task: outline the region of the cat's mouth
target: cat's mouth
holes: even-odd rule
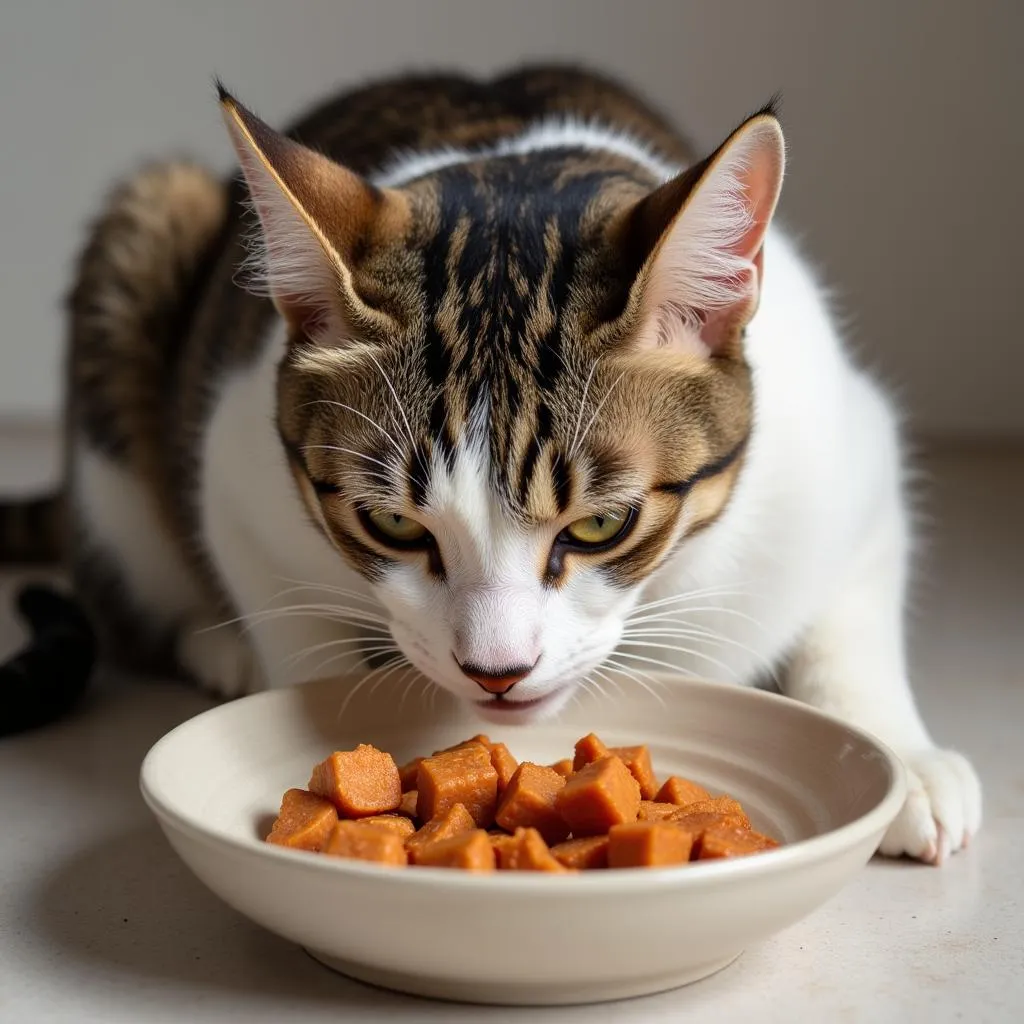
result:
[[[567,688],[562,686],[538,697],[520,700],[510,697],[498,695],[484,700],[474,700],[474,704],[485,717],[498,719],[503,721],[520,716],[528,717],[535,712],[543,710],[560,702]]]

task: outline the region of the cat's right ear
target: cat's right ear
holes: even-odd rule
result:
[[[637,339],[641,346],[674,348],[700,354],[726,355],[735,350],[744,328],[757,309],[763,274],[763,244],[780,195],[785,161],[783,135],[772,103],[748,119],[710,156],[660,187],[629,211],[625,221],[626,244],[636,260],[643,261],[635,287],[643,322]]]
[[[400,193],[375,187],[354,172],[274,131],[218,84],[221,107],[260,225],[260,245],[255,253],[255,275],[250,283],[255,289],[268,293],[293,330],[312,340],[324,333],[336,337],[354,320],[380,317],[361,302],[352,282],[353,255],[381,231],[398,231],[408,218],[408,208]]]

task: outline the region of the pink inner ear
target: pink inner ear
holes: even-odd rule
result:
[[[703,311],[700,340],[713,351],[729,340],[738,325],[750,318],[755,310],[763,281],[764,239],[775,207],[781,174],[776,152],[771,146],[757,146],[751,155],[749,165],[735,174],[750,219],[749,228],[727,250],[750,264],[735,274],[726,282],[737,295],[735,302],[717,309]]]
[[[763,273],[763,246],[781,186],[784,163],[782,135],[774,119],[758,117],[739,128],[710,162],[662,237],[654,253],[644,285],[644,304],[651,329],[640,344],[692,348],[696,347],[710,355],[731,345],[756,310]]]

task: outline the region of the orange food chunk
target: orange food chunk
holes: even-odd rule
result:
[[[748,855],[777,847],[778,843],[771,838],[746,828],[724,825],[715,825],[705,829],[699,840],[696,859],[715,859]]]
[[[744,828],[743,822],[737,818],[716,812],[698,812],[690,814],[680,813],[676,816],[664,821],[679,828],[691,836],[693,843],[692,855],[695,857],[699,849],[704,834],[707,829],[720,827],[731,828]]]
[[[489,840],[495,852],[497,866],[501,869],[508,850],[516,843],[515,837],[503,831],[489,832]]]
[[[668,822],[647,821],[616,825],[608,831],[608,868],[655,867],[686,863],[690,857],[692,838],[690,834]]]
[[[573,763],[572,759],[567,758],[548,765],[550,768],[567,779],[573,772]]]
[[[337,811],[330,801],[304,790],[294,788],[287,790],[283,797],[278,817],[274,822],[270,833],[266,838],[267,843],[316,852],[325,846],[338,819]]]
[[[491,762],[497,773],[498,779],[498,792],[499,798],[505,790],[518,767],[518,763],[504,743],[496,743],[491,746],[490,751]]]
[[[380,815],[359,819],[359,823],[368,826],[386,829],[400,836],[403,840],[414,834],[416,828],[412,820],[408,817],[396,813]]]
[[[565,872],[567,869],[555,859],[539,832],[533,828],[518,828],[508,844],[503,844],[498,851],[500,869],[507,870],[553,872]]]
[[[551,768],[524,761],[516,770],[505,791],[497,810],[496,823],[510,832],[514,832],[519,828],[535,828],[547,843],[559,843],[569,835],[569,829],[556,807],[557,796],[566,784],[566,780]]]
[[[455,804],[441,816],[430,821],[406,840],[406,847],[411,863],[417,863],[422,850],[431,843],[466,832],[474,830],[476,825],[472,817],[462,804]]]
[[[656,821],[678,816],[681,810],[676,804],[647,800],[642,800],[640,806],[638,814],[638,820],[645,821],[652,820]]]
[[[422,850],[416,863],[420,866],[452,868],[474,871],[494,871],[496,865],[494,849],[486,832],[481,829],[475,829],[448,838],[429,843]]]
[[[637,745],[633,746],[611,748],[610,753],[620,757],[632,773],[640,788],[641,798],[645,800],[652,800],[659,789],[658,783],[652,767],[650,752],[646,745]]]
[[[405,793],[416,788],[419,765],[423,761],[423,757],[417,757],[412,760],[402,765],[399,769],[399,773],[402,792]]]
[[[462,803],[479,827],[489,827],[494,820],[497,800],[498,775],[492,763],[488,749],[474,742],[460,749],[441,753],[425,759],[419,766],[417,785],[418,794],[417,815],[423,822],[444,815],[455,803]]]
[[[654,798],[657,802],[669,803],[682,806],[698,801],[703,801],[711,799],[709,794],[706,790],[690,780],[677,776],[670,776],[658,791]]]
[[[417,815],[416,811],[418,798],[418,792],[414,789],[402,794],[401,802],[395,812],[411,819],[416,819]]]
[[[734,819],[736,823],[748,828],[750,827],[750,821],[740,804],[730,796],[720,796],[687,804],[680,808],[676,816],[676,820],[684,816],[698,814],[719,814],[730,819]]]
[[[577,772],[587,765],[599,759],[609,755],[610,751],[606,746],[594,733],[590,733],[575,744],[575,752],[572,764],[573,771]]]
[[[552,847],[551,852],[555,859],[564,866],[571,869],[584,870],[600,869],[608,867],[608,836],[595,836],[568,840]]]
[[[335,805],[342,816],[352,818],[365,817],[395,810],[401,802],[401,783],[398,769],[391,755],[364,743],[350,751],[335,752],[314,768],[308,787],[310,791],[328,799]]]
[[[476,735],[446,748],[434,752],[434,756],[441,754],[464,749],[472,745],[480,745],[490,750],[492,746],[491,740],[484,734],[476,734]]]
[[[610,754],[588,765],[568,779],[556,798],[556,807],[575,838],[606,833],[613,825],[636,821],[640,800],[639,785],[620,758]]]
[[[361,821],[345,820],[337,823],[323,851],[329,855],[370,861],[392,866],[406,866],[407,857],[402,839],[397,833],[377,826],[367,825]]]

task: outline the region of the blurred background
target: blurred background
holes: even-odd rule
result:
[[[733,2],[722,0],[516,0],[499,4],[483,0],[174,0],[6,0],[0,6],[0,292],[4,337],[0,349],[0,421],[52,424],[60,402],[64,294],[85,226],[111,182],[146,157],[186,152],[226,170],[231,164],[211,85],[215,73],[266,119],[281,126],[331,90],[397,70],[453,67],[486,74],[528,58],[580,59],[626,78],[670,113],[701,147],[713,147],[746,113],[780,90],[791,159],[782,210],[833,292],[855,351],[901,395],[915,431],[934,438],[1024,438],[1024,346],[1017,307],[1024,219],[1021,201],[1024,4],[1017,0],[901,0]]]

